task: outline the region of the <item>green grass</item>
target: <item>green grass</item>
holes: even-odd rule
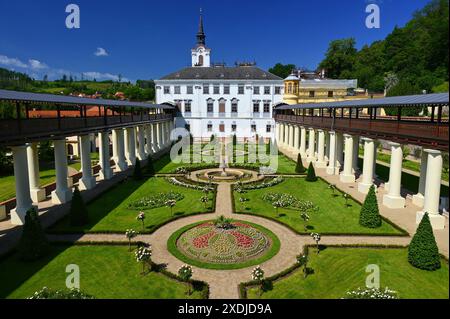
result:
[[[333,197],[332,192],[328,187],[328,184],[320,179],[315,182],[308,182],[303,178],[286,178],[283,182],[275,186],[258,190],[250,190],[242,194],[234,192],[234,196],[235,208],[237,213],[246,213],[266,217],[287,225],[299,233],[305,233],[303,221],[298,210],[291,208],[279,208],[280,217],[276,215],[276,212],[271,203],[261,199],[264,194],[274,192],[291,194],[302,200],[307,200],[312,202],[319,207],[319,211],[310,213],[310,220],[308,223],[308,233],[315,232],[322,234],[363,234],[394,235],[402,234],[402,232],[383,220],[382,226],[375,229],[366,228],[359,225],[359,216],[361,205],[357,202],[351,199],[348,200],[348,206],[345,205],[345,201],[341,193],[337,189]],[[239,202],[239,197],[244,197],[250,200],[243,203]]]
[[[191,167],[195,166],[199,169],[201,169],[207,167],[207,163],[194,163],[194,164],[182,162],[178,163],[172,162],[171,157],[170,159],[170,154],[166,154],[154,162],[155,173],[160,174],[168,174],[175,173],[175,170],[179,167]],[[218,162],[217,164],[217,168],[219,166]]]
[[[280,247],[280,242],[277,236],[273,232],[266,228],[262,226],[253,223],[237,220],[233,220],[248,224],[252,226],[262,232],[270,238],[272,242],[271,248],[263,255],[258,258],[251,260],[239,263],[227,264],[217,264],[204,262],[193,259],[188,257],[179,251],[176,245],[177,240],[183,233],[192,228],[205,222],[203,221],[188,225],[181,228],[172,234],[169,238],[167,244],[168,251],[177,258],[182,261],[191,265],[203,268],[212,269],[219,269],[223,270],[236,269],[243,268],[259,264],[270,259],[276,255],[279,251]]]
[[[66,274],[66,265],[75,264],[79,266],[80,274],[80,289],[97,298],[201,298],[201,293],[195,290],[192,295],[186,295],[187,287],[185,283],[172,279],[161,273],[152,272],[142,275],[142,264],[135,261],[134,252],[128,252],[128,246],[97,245],[89,246],[85,245],[63,246],[52,246],[52,251],[50,255],[36,262],[22,262],[17,259],[16,254],[0,261],[0,298],[26,298],[45,286],[54,289],[65,289]]]
[[[133,229],[140,232],[150,233],[169,221],[179,217],[211,211],[213,208],[212,194],[209,195],[211,199],[206,207],[200,202],[200,198],[204,195],[202,191],[194,190],[179,186],[172,185],[163,178],[154,177],[141,181],[137,181],[130,179],[118,184],[87,205],[90,220],[89,224],[83,227],[76,227],[70,226],[68,217],[63,219],[53,227],[49,231],[64,232],[124,232],[128,229]],[[148,210],[143,210],[146,214],[145,225],[145,230],[142,229],[142,224],[135,219],[140,211],[128,208],[128,204],[145,196],[161,192],[168,192],[170,191],[179,192],[185,197],[174,206],[172,216],[169,208],[165,206]]]
[[[365,281],[369,273],[364,272],[368,264],[378,264],[380,271],[380,287],[388,287],[398,292],[400,298],[413,298],[426,299],[449,298],[449,270],[447,261],[442,260],[442,268],[435,271],[420,270],[410,265],[407,260],[407,249],[389,248],[385,249],[377,248],[343,248],[327,247],[317,255],[314,249],[310,249],[308,267],[314,271],[305,280],[302,270],[298,269],[291,274],[273,283],[273,289],[263,293],[260,298],[259,289],[254,287],[248,289],[248,298],[307,299],[336,299],[344,297],[347,291],[365,286]]]

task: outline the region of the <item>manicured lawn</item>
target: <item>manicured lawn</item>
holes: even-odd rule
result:
[[[291,208],[280,208],[279,212],[282,217],[278,217],[272,204],[262,199],[262,196],[267,193],[286,193],[294,196],[302,200],[307,200],[312,202],[319,207],[319,211],[310,213],[310,218],[308,232],[317,232],[323,234],[401,234],[401,232],[386,222],[384,220],[381,227],[374,229],[366,228],[359,225],[359,216],[361,205],[349,198],[347,208],[345,204],[345,200],[340,192],[336,190],[334,197],[326,182],[319,180],[315,182],[307,182],[303,177],[298,178],[287,178],[278,185],[258,190],[251,190],[241,194],[234,191],[234,198],[236,211],[263,216],[273,219],[289,226],[299,233],[305,233],[303,221],[298,210]],[[240,196],[250,199],[243,203],[239,201]]]
[[[304,278],[302,269],[295,270],[292,274],[273,283],[273,289],[263,293],[260,298],[258,288],[249,288],[248,293],[248,298],[307,299],[338,299],[344,297],[347,291],[361,287],[365,287],[365,282],[368,275],[365,271],[368,264],[378,264],[380,271],[380,284],[381,288],[388,287],[396,291],[400,298],[413,298],[426,299],[449,298],[449,275],[448,262],[442,259],[442,268],[435,271],[420,270],[410,265],[407,260],[407,249],[390,248],[386,249],[374,248],[345,248],[327,247],[317,255],[315,249],[309,249],[309,262],[308,267],[312,269],[313,273]]]
[[[185,187],[172,185],[163,178],[154,177],[141,181],[136,181],[131,178],[119,184],[102,195],[87,206],[89,213],[90,222],[87,226],[81,227],[70,227],[68,218],[65,218],[55,225],[51,230],[55,231],[74,232],[124,232],[128,229],[133,229],[140,232],[152,232],[161,225],[177,217],[206,212],[212,210],[213,200],[209,201],[206,209],[199,199],[204,195],[202,191],[189,189]],[[152,209],[144,210],[146,215],[145,224],[145,230],[142,229],[142,224],[136,220],[139,210],[128,208],[129,203],[140,199],[145,196],[153,195],[157,193],[166,193],[170,191],[177,192],[183,194],[184,198],[177,203],[173,210],[172,216],[169,208],[164,206]],[[209,193],[210,199],[213,199],[213,194]]]
[[[128,246],[96,246],[75,245],[70,247],[66,246],[53,246],[51,255],[35,262],[21,262],[14,255],[0,262],[0,298],[26,298],[45,286],[54,289],[65,289],[65,282],[67,277],[66,266],[70,264],[75,264],[79,266],[80,274],[80,289],[97,298],[200,298],[200,291],[194,291],[192,295],[186,295],[187,287],[185,283],[172,279],[161,273],[152,272],[142,275],[142,264],[135,261],[134,252],[128,252]]]
[[[166,154],[154,162],[154,166],[156,174],[166,174],[175,173],[175,170],[179,167],[188,167],[197,166],[199,170],[200,169],[205,168],[205,163],[194,163],[194,164],[183,162],[178,163],[172,162],[171,157],[170,159],[170,154]],[[213,166],[219,166],[218,162],[217,164]]]

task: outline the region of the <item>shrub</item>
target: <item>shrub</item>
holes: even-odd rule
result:
[[[369,228],[376,228],[381,226],[382,222],[381,215],[380,217],[379,210],[374,185],[372,185],[369,190],[361,209],[359,223],[363,226]]]
[[[140,161],[139,159],[136,159],[134,167],[133,178],[136,180],[141,180],[143,178],[142,173]]]
[[[387,287],[384,290],[376,288],[367,288],[363,287],[365,288],[358,288],[355,290],[349,291],[343,299],[398,299],[397,292],[396,292],[392,290]]]
[[[232,138],[232,143],[233,145],[237,145],[237,137],[235,133]]]
[[[148,174],[152,176],[155,175],[155,169],[153,164],[153,160],[151,156],[149,156],[147,161],[146,172]]]
[[[69,216],[70,216],[70,222],[71,226],[82,226],[87,224],[88,222],[88,212],[85,204],[81,196],[81,194],[79,190],[75,187],[72,198]]]
[[[38,212],[32,207],[26,214],[25,221],[21,238],[18,247],[18,254],[20,259],[24,261],[32,261],[40,258],[46,255],[49,251],[49,244],[46,237],[39,220]]]
[[[296,167],[295,169],[296,173],[303,173],[307,170],[306,169],[303,165],[302,161],[301,154],[298,154]]]
[[[309,182],[313,182],[317,181],[317,179],[314,168],[312,162],[310,162],[305,180]]]
[[[408,248],[408,260],[410,264],[417,268],[427,270],[435,270],[440,268],[441,266],[440,256],[433,232],[431,224],[429,218],[428,213],[425,213],[414,235]]]
[[[45,287],[44,287],[40,290],[35,292],[29,299],[94,299],[96,298],[83,292],[77,289],[55,290]]]

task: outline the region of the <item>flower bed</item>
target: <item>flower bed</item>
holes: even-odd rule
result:
[[[231,221],[231,227],[226,228],[218,227],[212,221],[208,221],[187,226],[174,233],[168,241],[168,247],[170,252],[183,261],[196,266],[205,268],[222,269],[235,269],[257,264],[270,258],[278,252],[279,248],[279,241],[275,235],[270,231],[261,226],[250,223],[239,221]]]
[[[161,207],[165,205],[167,201],[172,200],[181,201],[184,197],[184,195],[180,193],[171,191],[164,193],[159,193],[149,196],[142,197],[141,199],[132,202],[127,206],[131,209],[151,209]]]
[[[280,176],[277,177],[268,179],[264,179],[262,182],[245,184],[239,183],[239,182],[235,185],[234,186],[234,190],[239,193],[242,193],[246,191],[246,190],[250,190],[261,189],[277,185],[283,181],[283,178]]]

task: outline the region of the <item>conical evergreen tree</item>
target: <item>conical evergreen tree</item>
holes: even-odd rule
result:
[[[148,174],[152,176],[155,174],[155,168],[154,170],[153,160],[151,156],[149,156],[147,160],[147,164],[146,169],[147,174]]]
[[[301,154],[298,154],[297,160],[296,167],[295,169],[296,173],[300,173],[300,174],[305,172],[306,170],[306,169],[303,164],[302,161]]]
[[[379,210],[377,200],[375,192],[375,187],[376,186],[372,185],[369,190],[362,207],[360,213],[360,217],[359,222],[362,226],[370,228],[376,228],[381,226],[382,222],[381,215],[380,217]]]
[[[232,140],[232,144],[235,145],[237,145],[237,138],[236,134],[233,134]]]
[[[71,226],[82,226],[87,224],[88,222],[88,212],[85,204],[81,196],[81,194],[77,187],[76,189],[75,187],[72,198],[69,216],[70,216],[70,222]]]
[[[438,248],[435,239],[429,217],[427,212],[425,213],[414,235],[408,248],[408,260],[410,264],[417,268],[427,270],[435,270],[441,268],[441,262]]]
[[[138,160],[137,158],[134,167],[133,177],[135,180],[139,180],[143,178],[142,173],[140,162],[139,158]]]
[[[307,174],[305,180],[309,182],[313,182],[317,181],[317,176],[316,178],[315,170],[312,163],[311,161],[308,167]]]
[[[39,218],[37,211],[32,207],[26,214],[21,238],[18,247],[18,255],[21,260],[26,261],[32,261],[40,258],[46,255],[49,251],[50,247],[45,234],[40,223]]]

